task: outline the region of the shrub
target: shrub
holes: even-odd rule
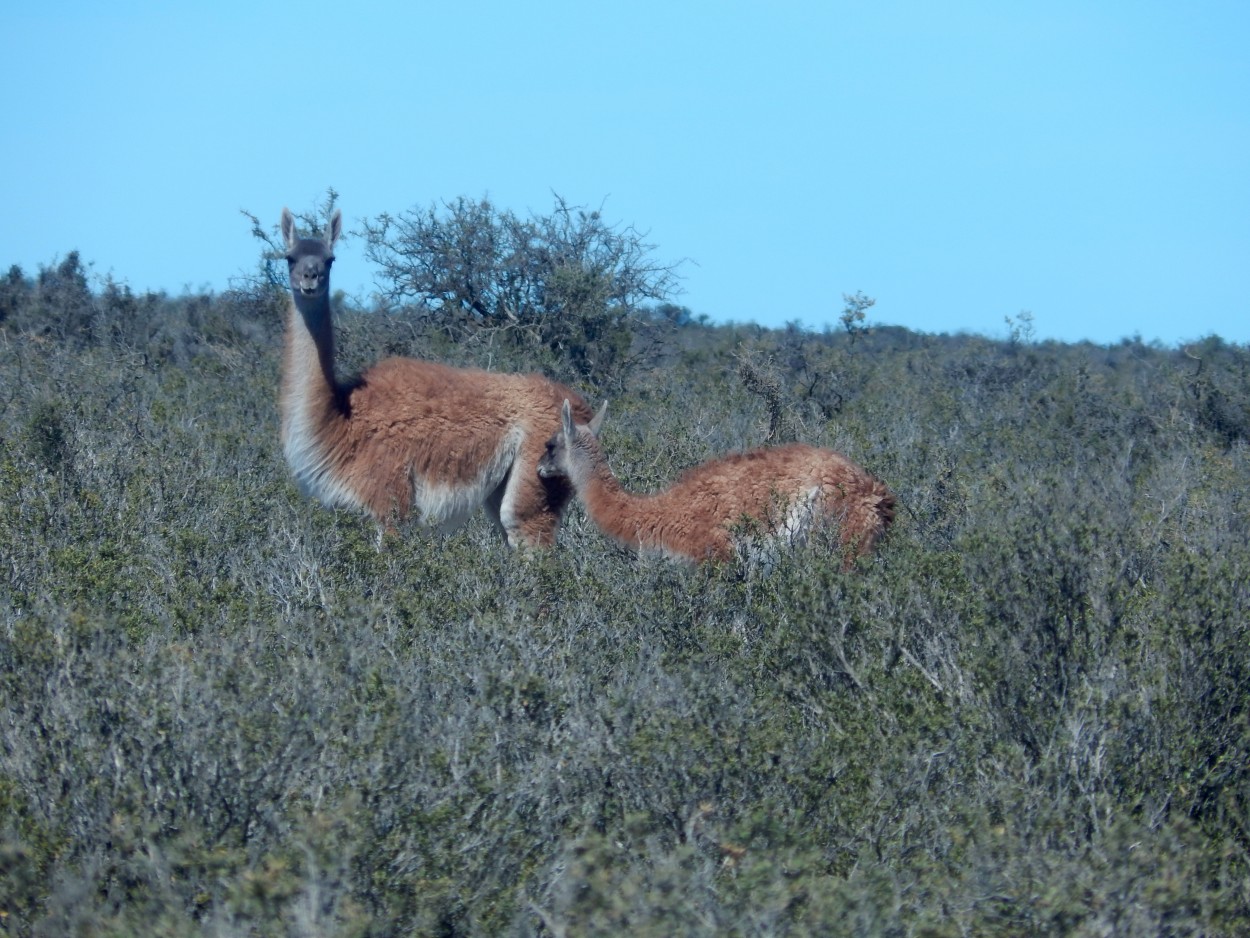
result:
[[[17,280],[0,350],[0,524],[0,923],[13,934],[1030,934],[1242,934],[1250,927],[1246,841],[1250,571],[1246,441],[1201,418],[1191,357],[1153,347],[1005,343],[876,329],[857,338],[674,322],[637,381],[621,383],[603,441],[625,485],[652,489],[708,455],[760,442],[776,409],[808,442],[838,447],[884,478],[900,496],[899,520],[872,562],[846,576],[821,541],[785,555],[767,580],[728,565],[689,569],[618,550],[573,509],[554,552],[510,553],[481,516],[447,537],[414,526],[379,542],[370,521],[301,500],[277,448],[278,313],[263,293],[150,299],[107,288],[88,303],[134,328],[60,335],[31,325],[75,311],[36,309],[54,287]],[[361,365],[392,349],[485,365],[499,347],[444,345],[413,318],[345,313],[342,352]],[[835,351],[859,377],[829,421],[804,398],[803,364]],[[1204,346],[1202,377],[1235,406],[1248,357],[1245,348]],[[772,368],[767,400],[743,386],[743,356]],[[509,363],[533,368],[547,352],[511,350]],[[56,288],[77,303],[76,263]]]

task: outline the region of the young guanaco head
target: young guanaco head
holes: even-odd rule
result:
[[[548,441],[544,453],[537,464],[537,473],[542,478],[566,478],[574,480],[581,474],[578,469],[589,465],[597,455],[597,447],[592,447],[597,438],[606,414],[607,404],[606,400],[589,424],[580,427],[574,422],[570,403],[566,398],[561,409],[561,428],[554,433]]]

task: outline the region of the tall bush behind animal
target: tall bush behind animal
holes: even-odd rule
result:
[[[543,361],[576,379],[592,378],[601,384],[617,384],[631,365],[633,337],[646,304],[665,301],[677,290],[679,263],[656,260],[654,248],[635,227],[611,224],[599,210],[572,205],[557,194],[552,211],[523,218],[484,199],[465,199],[364,220],[365,254],[377,267],[389,301],[407,306],[418,316],[459,341],[491,341],[541,352]]]

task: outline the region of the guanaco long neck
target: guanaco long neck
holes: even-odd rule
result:
[[[289,308],[284,363],[284,395],[287,405],[303,405],[310,408],[337,407],[339,394],[334,368],[334,340],[330,302],[327,296],[310,299],[294,295]]]
[[[601,531],[620,542],[634,548],[660,548],[664,547],[652,533],[663,516],[662,493],[658,495],[640,495],[626,491],[612,472],[597,442],[584,436],[578,443],[580,450],[570,479],[588,514]]]
[[[329,296],[303,297],[295,292],[289,309],[285,343],[281,406],[284,451],[302,489],[315,491],[330,458],[329,441],[340,436],[336,431],[347,423],[341,390],[335,378],[333,329]]]

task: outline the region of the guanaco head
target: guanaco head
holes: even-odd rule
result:
[[[574,460],[579,458],[575,451],[584,451],[591,441],[597,438],[606,414],[607,404],[606,400],[588,425],[575,425],[572,415],[570,402],[566,398],[561,409],[562,426],[547,442],[545,452],[537,464],[537,474],[543,478],[572,478],[574,474]]]
[[[333,248],[341,233],[341,211],[336,209],[330,219],[324,240],[316,238],[299,238],[296,231],[295,220],[290,210],[284,207],[281,218],[281,230],[287,252],[286,256],[293,295],[298,299],[311,299],[324,297],[329,291],[329,271],[334,259]]]

